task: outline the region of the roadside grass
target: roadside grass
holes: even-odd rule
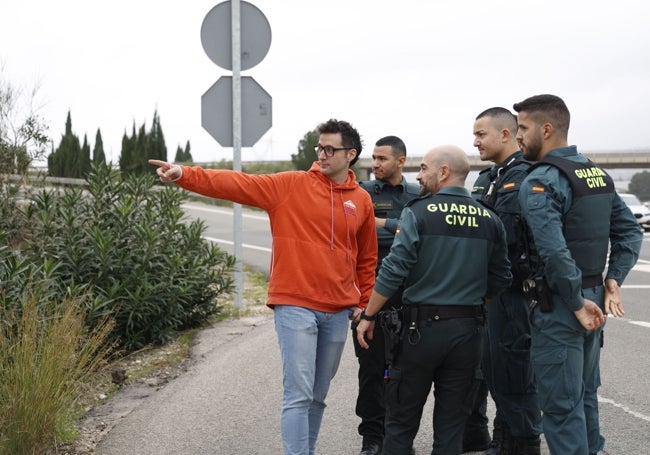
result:
[[[116,358],[99,372],[84,388],[84,392],[75,405],[73,415],[74,421],[81,422],[85,414],[105,402],[122,388],[139,381],[156,378],[156,384],[163,384],[185,371],[184,365],[189,359],[195,337],[201,329],[192,329],[180,333],[169,342],[161,346],[149,346],[124,356]],[[265,306],[268,290],[267,275],[244,266],[244,284],[242,309],[234,308],[234,294],[226,296],[218,316],[208,321],[208,325],[231,318],[243,317],[272,311]],[[78,427],[76,431],[57,439],[59,443],[48,449],[47,454],[65,454],[70,455],[94,453],[89,447],[98,443],[95,435],[83,435],[83,429]]]
[[[177,334],[171,341],[161,346],[149,346],[119,358],[106,368],[100,381],[100,385],[104,385],[104,392],[98,394],[102,397],[100,401],[104,401],[123,386],[132,383],[166,368],[175,366],[189,359],[195,336],[203,329],[195,328]],[[240,310],[234,306],[234,294],[227,295],[219,314],[209,321],[208,325],[231,318],[243,317],[269,310],[265,305],[267,296],[268,287],[267,276],[263,273],[254,271],[244,266],[244,281],[243,306]],[[119,377],[123,369],[125,376],[121,382]],[[86,403],[85,410],[88,411],[91,403]]]
[[[113,327],[109,322],[100,322],[91,333],[86,333],[83,306],[76,300],[66,300],[59,304],[48,302],[39,302],[35,296],[27,295],[21,308],[7,311],[3,315],[3,323],[0,329],[0,430],[0,454],[22,455],[43,453],[47,447],[57,440],[68,440],[78,437],[73,425],[76,419],[75,407],[78,397],[84,394],[83,384],[93,381],[97,373],[105,363],[113,346],[105,343]]]
[[[242,308],[236,308],[234,305],[234,294],[229,295],[219,315],[216,319],[221,320],[232,318],[242,317],[253,314],[258,314],[263,311],[270,311],[266,305],[268,286],[268,277],[263,273],[255,271],[246,266],[243,268],[244,276],[242,303]]]

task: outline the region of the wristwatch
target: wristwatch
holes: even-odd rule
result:
[[[376,320],[377,316],[376,314],[371,316],[366,314],[366,310],[365,309],[361,311],[360,315],[360,319],[368,321],[372,321],[371,322]]]

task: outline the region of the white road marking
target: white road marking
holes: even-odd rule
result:
[[[601,403],[604,403],[612,405],[635,417],[645,421],[650,422],[650,417],[630,409],[627,406],[617,403],[613,400],[599,396],[597,400]]]
[[[242,247],[270,253],[272,252],[271,248],[261,247],[259,246],[242,243]],[[224,243],[230,245],[234,245],[234,242],[229,240],[221,239],[210,237],[202,237],[205,239],[212,242],[219,243]]]
[[[650,323],[642,321],[636,321],[630,320],[626,322],[628,322],[632,324],[638,325],[643,327],[650,328]]]
[[[195,210],[208,212],[225,215],[233,216],[233,211],[230,209],[222,209],[210,207],[197,206],[186,204],[182,204],[183,207],[190,210]],[[268,216],[260,215],[255,215],[247,213],[243,213],[241,217],[247,218],[265,221],[268,221]]]
[[[613,321],[629,323],[635,325],[647,328],[650,328],[650,322],[640,321],[638,321],[623,317],[617,318],[610,315],[608,315],[607,318],[607,323],[610,323],[610,321]]]
[[[650,263],[647,261],[639,260],[635,266],[633,268],[634,271],[649,272],[650,272]]]

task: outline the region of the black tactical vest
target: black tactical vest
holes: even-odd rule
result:
[[[563,217],[563,228],[566,242],[573,258],[584,277],[602,274],[606,263],[609,242],[610,218],[612,207],[612,195],[615,191],[614,183],[610,176],[601,168],[591,161],[581,163],[562,158],[547,155],[542,160],[531,167],[529,172],[541,165],[547,164],[558,168],[569,180],[573,196],[572,204],[568,211]]]

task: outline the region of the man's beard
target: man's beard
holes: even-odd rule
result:
[[[538,161],[539,159],[542,148],[542,144],[541,137],[537,136],[531,139],[528,145],[524,146],[520,142],[520,147],[525,159],[532,161]]]

